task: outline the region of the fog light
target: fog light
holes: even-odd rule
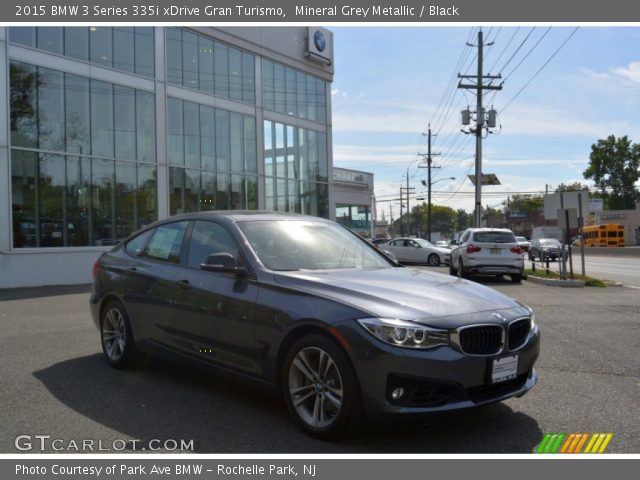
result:
[[[402,388],[397,388],[393,390],[391,395],[393,400],[397,400],[401,398],[404,394],[404,389]]]

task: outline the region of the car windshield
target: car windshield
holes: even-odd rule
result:
[[[300,220],[268,221],[254,221],[240,222],[239,226],[253,249],[263,264],[271,270],[286,271],[361,268],[391,268],[390,262],[373,247],[344,228],[336,224]]]
[[[485,232],[474,232],[473,242],[484,243],[516,243],[515,237],[512,233],[508,232]]]
[[[424,239],[414,239],[421,247],[426,248],[430,247],[434,247],[434,245],[430,242]]]
[[[540,242],[541,245],[548,246],[560,246],[560,242],[558,240],[552,239],[541,239]]]

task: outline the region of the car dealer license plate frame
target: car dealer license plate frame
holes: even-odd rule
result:
[[[519,356],[517,353],[493,358],[490,360],[489,381],[490,384],[496,384],[505,382],[516,378],[518,371]]]

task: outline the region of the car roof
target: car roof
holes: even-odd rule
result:
[[[283,212],[252,210],[214,210],[216,211],[197,212],[193,212],[175,215],[159,221],[156,224],[185,220],[202,220],[227,219],[234,222],[255,221],[267,220],[272,221],[284,221],[288,220],[295,221],[310,221],[328,223],[333,223],[328,220],[323,218],[314,216]]]
[[[513,233],[512,230],[505,228],[495,228],[483,227],[481,228],[472,228],[468,229],[474,232],[504,232]]]

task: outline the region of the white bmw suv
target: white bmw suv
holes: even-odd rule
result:
[[[484,228],[470,228],[463,232],[457,245],[451,250],[450,267],[450,274],[462,277],[475,274],[488,275],[509,275],[513,283],[521,283],[524,265],[524,260],[522,254],[522,249],[519,245],[512,231],[508,229]]]

